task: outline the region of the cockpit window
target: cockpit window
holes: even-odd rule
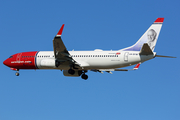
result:
[[[8,57],[10,58],[14,57],[12,56]]]

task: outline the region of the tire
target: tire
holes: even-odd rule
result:
[[[89,79],[88,78],[88,75],[84,74],[82,74],[81,78],[85,80]]]
[[[19,73],[17,72],[14,74],[17,76],[19,76]]]

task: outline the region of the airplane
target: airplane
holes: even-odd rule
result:
[[[15,75],[19,77],[19,70],[22,69],[55,69],[63,71],[64,76],[79,77],[80,75],[82,79],[87,80],[88,78],[87,72],[90,71],[103,73],[104,71],[112,74],[112,71],[122,71],[137,70],[142,63],[148,60],[152,59],[156,57],[161,57],[174,58],[176,57],[169,56],[157,55],[154,51],[157,40],[164,20],[164,18],[157,18],[154,22],[141,37],[135,44],[129,47],[123,49],[117,50],[104,51],[100,49],[96,49],[93,51],[68,51],[63,42],[61,36],[63,31],[64,25],[64,23],[62,26],[59,31],[56,35],[53,40],[53,45],[54,51],[43,51],[23,52],[12,55],[2,63],[7,66],[12,70],[13,70],[17,71]],[[136,66],[132,69],[121,69],[124,67],[130,66],[134,65]]]

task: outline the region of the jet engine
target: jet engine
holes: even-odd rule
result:
[[[75,73],[73,75],[68,72],[68,70],[64,70],[63,73],[64,76],[74,77],[78,77],[81,76],[82,72],[81,70],[75,70]]]

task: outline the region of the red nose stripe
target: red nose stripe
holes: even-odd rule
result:
[[[9,58],[3,62],[5,65],[11,68],[16,69],[37,69],[36,64],[36,55],[37,51],[33,52],[25,52],[14,54],[12,58]]]

